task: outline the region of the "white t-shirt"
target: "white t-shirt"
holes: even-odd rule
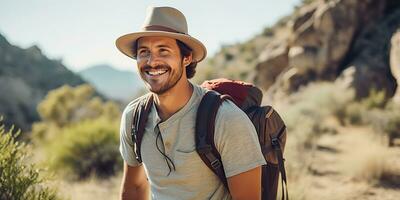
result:
[[[197,153],[195,149],[195,131],[196,113],[202,97],[207,90],[196,85],[193,85],[193,92],[191,98],[185,106],[165,121],[162,123],[154,104],[151,109],[142,142],[141,147],[141,154],[145,170],[150,183],[152,199],[168,200],[185,199],[209,199],[216,200],[231,199],[231,196],[217,176],[206,166]],[[215,130],[215,145],[221,156],[226,177],[230,177],[250,170],[266,163],[261,151],[256,131],[252,123],[243,111],[230,101],[225,101],[219,109],[216,117]],[[126,163],[131,166],[137,166],[141,164],[135,158],[135,145],[132,141],[130,133],[130,125],[132,122],[132,110],[138,99],[131,102],[125,109],[122,116],[120,134],[120,151],[123,158]],[[176,170],[170,171],[164,157],[159,151],[156,146],[156,139],[159,131],[161,132],[162,142],[159,135],[157,142],[159,149],[167,155],[175,164]]]

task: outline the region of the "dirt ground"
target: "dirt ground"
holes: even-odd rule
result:
[[[363,176],[364,178],[354,178],[354,171],[357,170],[357,165],[369,156],[374,159],[375,154],[378,157],[383,154],[378,153],[371,155],[368,153],[376,151],[372,144],[385,143],[379,139],[368,136],[373,130],[364,127],[360,128],[355,127],[351,128],[347,128],[341,127],[337,134],[324,135],[318,140],[316,150],[313,155],[312,163],[308,170],[312,172],[308,184],[305,199],[314,199],[335,200],[339,199],[354,200],[400,200],[400,146],[388,148],[381,144],[387,153],[382,163],[380,160],[377,164],[390,165],[393,173],[389,175],[388,180],[377,181],[377,180],[365,178],[369,173],[374,173],[380,166],[370,166],[371,172],[366,171],[367,174]],[[383,148],[379,148],[377,151]]]

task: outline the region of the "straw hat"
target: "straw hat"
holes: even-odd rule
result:
[[[133,45],[139,38],[147,36],[163,36],[173,38],[179,40],[185,44],[192,49],[193,53],[193,60],[199,62],[205,58],[207,52],[205,46],[198,40],[192,37],[188,34],[188,30],[187,23],[185,17],[181,12],[174,8],[170,7],[148,7],[147,14],[144,23],[140,31],[132,33],[127,34],[120,37],[116,40],[116,45],[119,50],[126,55],[136,60],[136,52],[132,52]]]

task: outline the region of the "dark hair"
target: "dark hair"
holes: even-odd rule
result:
[[[182,60],[183,58],[188,56],[193,52],[191,48],[189,47],[184,43],[179,40],[175,40],[177,41],[177,44],[180,50],[180,54],[182,55]],[[195,76],[197,63],[196,61],[192,61],[186,68],[186,74],[188,79],[189,79]]]
[[[138,42],[138,38],[136,41],[132,42],[131,47],[131,51],[134,59],[137,59],[137,52],[138,44],[137,40]]]
[[[190,55],[193,51],[193,50],[180,40],[176,40],[179,50],[183,60],[183,57],[186,57]],[[196,61],[191,62],[186,68],[186,74],[188,79],[189,79],[195,76],[197,63]],[[134,57],[134,59],[137,59],[137,39],[136,41],[132,43],[132,50]]]

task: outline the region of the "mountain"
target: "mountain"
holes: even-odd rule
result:
[[[123,101],[127,101],[133,98],[144,86],[141,80],[138,75],[134,72],[126,71],[119,70],[111,66],[107,65],[96,65],[83,70],[78,73],[86,80],[94,85],[95,88],[109,98]]]
[[[50,90],[57,88],[65,84],[73,86],[79,85],[85,83],[83,79],[69,70],[58,60],[52,60],[43,55],[39,47],[35,46],[24,49],[10,44],[4,36],[0,34],[0,115],[4,117],[3,122],[7,127],[14,124],[23,130],[28,130],[33,122],[39,120],[39,116],[36,110],[37,105]]]

